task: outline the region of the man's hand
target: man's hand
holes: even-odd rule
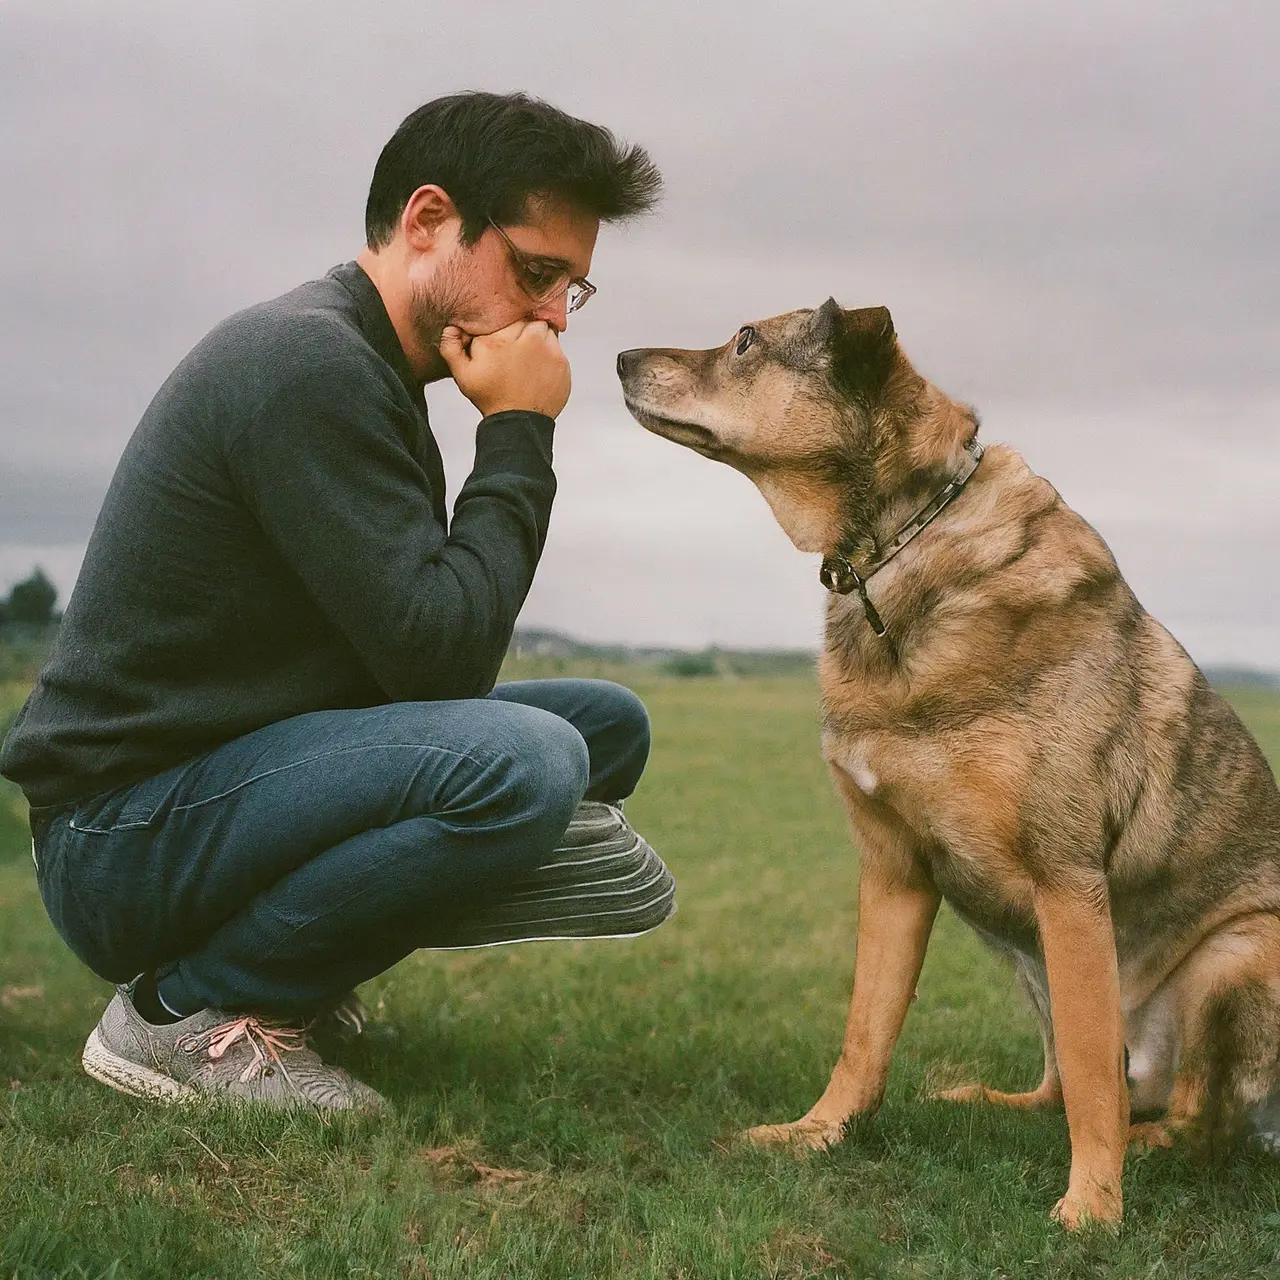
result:
[[[484,417],[507,410],[533,411],[554,418],[563,410],[571,390],[570,365],[560,346],[557,333],[544,321],[519,321],[490,334],[470,338],[454,325],[444,329],[439,349],[458,388]]]

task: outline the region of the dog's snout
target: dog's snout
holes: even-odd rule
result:
[[[617,373],[620,379],[624,379],[629,372],[633,371],[638,363],[641,352],[637,348],[619,353],[616,364]]]

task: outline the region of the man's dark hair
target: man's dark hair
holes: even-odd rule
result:
[[[531,197],[550,196],[604,221],[618,221],[649,210],[661,192],[661,175],[647,153],[639,146],[622,144],[611,132],[522,93],[503,95],[484,92],[464,92],[433,100],[409,114],[383,149],[375,167],[366,208],[366,236],[369,247],[379,249],[393,240],[402,212],[415,189],[433,183],[448,193],[461,215],[463,243],[472,244],[486,228],[489,217],[501,225],[519,225]]]

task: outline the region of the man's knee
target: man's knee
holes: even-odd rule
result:
[[[615,801],[630,795],[638,783],[648,760],[651,743],[651,726],[648,712],[640,698],[628,687],[606,680],[584,681],[594,705],[591,736],[592,774],[587,795],[589,799]]]
[[[541,708],[501,703],[501,710],[491,719],[495,720],[487,745],[500,765],[497,779],[509,820],[518,820],[546,830],[552,840],[563,831],[587,788],[590,768],[587,745],[579,732],[567,721]]]
[[[645,705],[634,691],[624,686],[610,681],[596,680],[591,682],[597,690],[620,739],[628,743],[632,751],[644,758],[648,756],[651,740],[651,722]]]

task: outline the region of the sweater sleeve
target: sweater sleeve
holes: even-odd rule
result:
[[[474,467],[459,495],[448,534],[435,517],[429,479],[408,444],[421,428],[390,386],[367,370],[341,361],[317,366],[281,386],[228,449],[233,479],[262,531],[332,623],[345,636],[389,698],[395,701],[481,697],[491,691],[543,548],[555,487],[551,459],[554,422],[532,412],[504,412],[483,420],[477,431]]]

